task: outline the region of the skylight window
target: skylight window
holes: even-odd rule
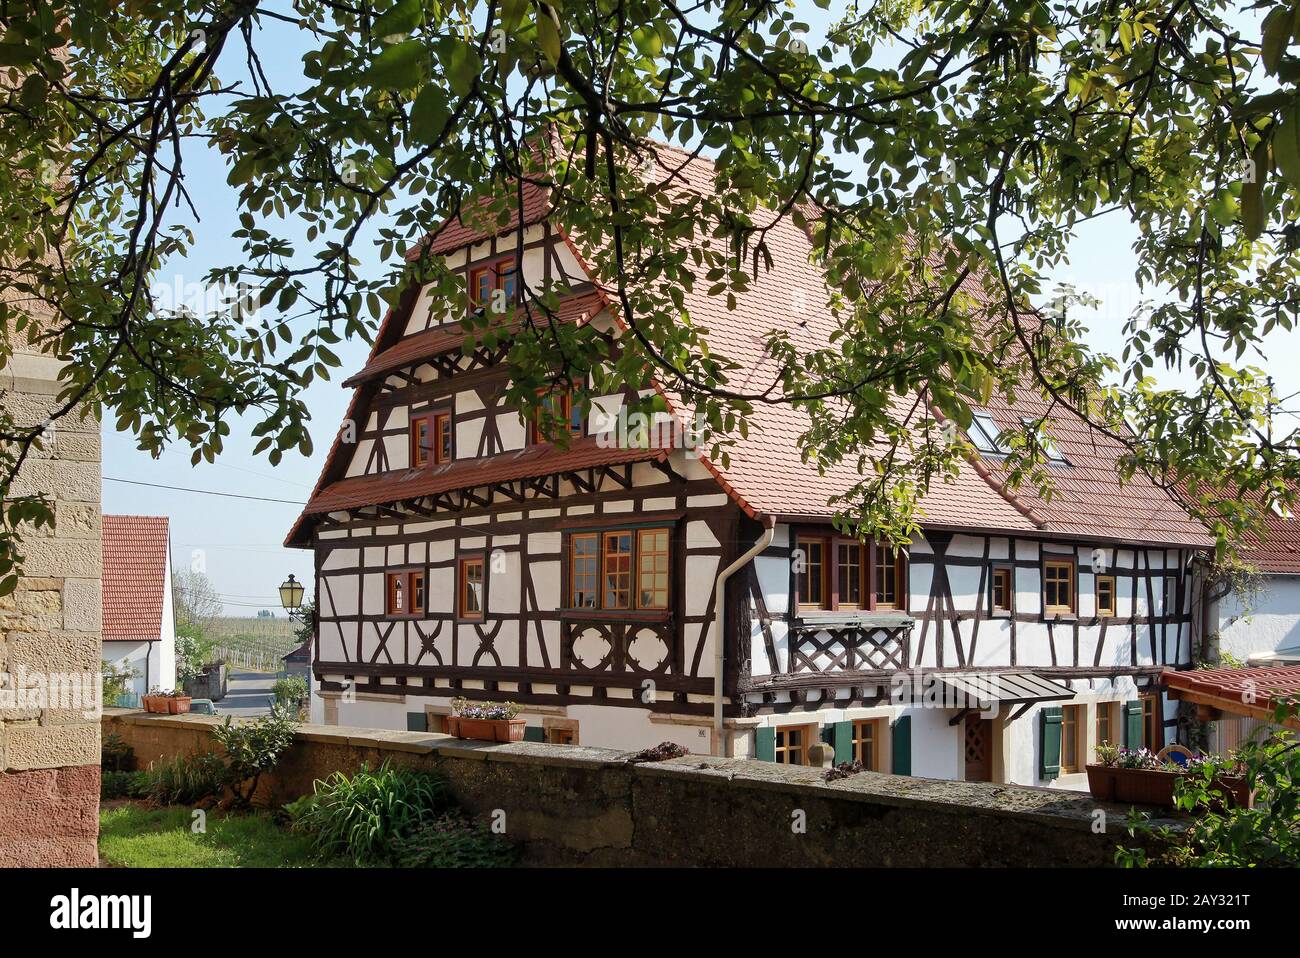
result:
[[[972,422],[968,431],[968,435],[973,445],[982,453],[990,455],[1004,455],[1009,451],[1001,441],[1001,431],[990,414],[983,412],[974,412],[972,416]]]
[[[1059,449],[1051,438],[1046,435],[1039,429],[1036,434],[1039,443],[1049,461],[1060,464],[1070,465],[1068,460]],[[1039,420],[1023,416],[1020,421],[1031,431],[1035,430]]]

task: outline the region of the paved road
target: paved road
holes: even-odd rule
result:
[[[231,671],[228,681],[228,691],[226,697],[216,704],[219,715],[232,715],[238,717],[260,716],[269,714],[272,700],[271,688],[276,679],[274,673],[265,673],[242,671]]]

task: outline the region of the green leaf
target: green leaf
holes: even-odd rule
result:
[[[539,41],[544,55],[553,66],[558,65],[561,54],[561,41],[558,26],[544,8],[540,8],[537,19]]]
[[[411,124],[412,134],[416,142],[427,145],[436,142],[437,138],[443,131],[450,117],[450,111],[445,103],[443,91],[435,85],[429,84],[424,87],[417,96],[411,110]]]
[[[1291,37],[1293,13],[1288,4],[1273,9],[1264,20],[1261,55],[1266,71],[1275,75]]]
[[[28,66],[35,62],[36,52],[31,48],[23,44],[10,42],[0,42],[0,67],[23,66]]]
[[[371,82],[384,89],[397,90],[408,89],[417,85],[423,77],[426,54],[425,44],[418,40],[408,40],[389,47],[380,53],[372,63],[368,74]]]
[[[397,0],[396,4],[374,21],[372,31],[374,35],[383,38],[394,38],[406,35],[419,26],[422,18],[422,0]]]
[[[1285,114],[1281,123],[1274,131],[1272,136],[1273,156],[1277,168],[1283,177],[1294,187],[1300,188],[1300,103],[1293,103],[1289,111]]]
[[[475,80],[481,75],[482,65],[477,52],[471,45],[458,39],[452,42],[448,48],[444,47],[444,54],[441,59],[452,90],[458,96],[464,97],[472,90]]]

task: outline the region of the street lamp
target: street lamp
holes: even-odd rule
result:
[[[279,590],[282,605],[291,618],[295,618],[301,609],[304,592],[304,586],[296,580],[294,575],[290,574],[285,582],[280,585]]]

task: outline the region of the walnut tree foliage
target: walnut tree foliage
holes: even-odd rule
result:
[[[0,0],[0,185],[2,360],[19,344],[70,360],[58,415],[88,408],[153,452],[179,440],[210,461],[239,413],[271,460],[313,448],[301,390],[340,364],[331,348],[343,337],[370,337],[409,279],[437,284],[443,302],[464,302],[465,292],[434,256],[402,257],[457,210],[479,224],[506,224],[526,182],[542,184],[629,328],[616,349],[593,329],[551,322],[556,290],[525,290],[525,329],[511,341],[512,399],[532,408],[540,384],[594,375],[592,394],[653,375],[710,422],[712,451],[721,457],[759,404],[794,403],[810,416],[803,450],[812,461],[857,464],[862,481],[839,501],[845,523],[899,538],[916,524],[916,499],[971,451],[952,429],[992,395],[1038,394],[1124,444],[1123,471],[1142,471],[1186,499],[1229,545],[1297,476],[1296,435],[1270,432],[1271,387],[1255,364],[1262,335],[1296,322],[1296,207],[1300,182],[1300,3],[1263,1],[1250,7],[1184,0],[918,2],[817,0],[836,20],[825,43],[809,48],[798,6],[758,0],[20,0]],[[682,290],[703,285],[723,302],[763,287],[774,216],[809,230],[833,295],[837,332],[824,344],[798,342],[775,313],[758,382],[682,308]],[[1044,274],[1067,261],[1076,228],[1099,216],[1139,225],[1132,270],[1151,300],[1132,316],[1122,357],[1097,355],[1067,308],[1048,314]],[[163,264],[197,246],[182,215],[196,190],[224,189],[239,213],[242,255],[207,278],[236,294],[205,310],[159,304],[151,288]],[[9,482],[44,428],[3,419],[6,567],[11,582],[19,522],[48,514],[39,497],[9,495]],[[298,82],[281,89],[268,78],[266,28],[298,30],[308,45]],[[1013,437],[1008,474],[1051,492],[1038,431]],[[716,161],[713,190],[678,189],[681,156],[663,143]],[[194,184],[184,171],[197,150],[220,150],[229,172],[227,184]],[[1191,370],[1199,384],[1188,390],[1160,386],[1162,368]],[[388,267],[373,276],[359,266],[371,241]],[[484,340],[500,335],[483,319],[468,322]]]

